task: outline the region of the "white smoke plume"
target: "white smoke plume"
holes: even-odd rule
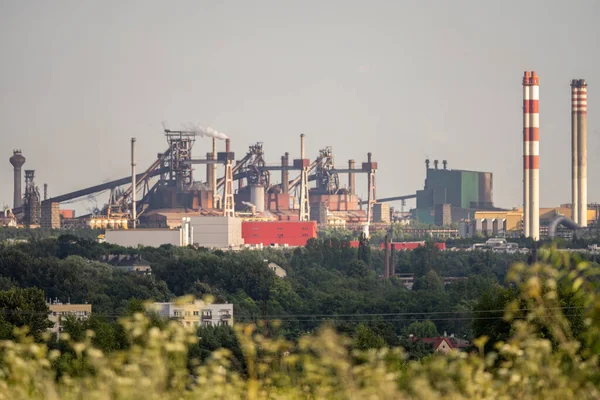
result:
[[[192,123],[188,123],[183,125],[183,129],[187,131],[193,132],[202,137],[207,136],[207,137],[216,138],[221,140],[225,140],[229,138],[227,135],[212,128],[211,127],[205,128],[199,124]]]

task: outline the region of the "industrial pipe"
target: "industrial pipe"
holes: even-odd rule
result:
[[[348,175],[348,190],[349,194],[354,195],[355,193],[355,174],[351,171]],[[355,168],[355,160],[352,159],[348,161],[348,169],[350,170],[354,170]]]
[[[564,216],[556,216],[550,223],[548,227],[548,238],[555,238],[558,226],[562,225],[572,230],[576,230],[582,227],[576,223],[572,220]]]
[[[390,244],[389,235],[387,234],[385,235],[384,246],[384,273],[383,275],[385,279],[389,278],[390,274]]]
[[[131,177],[132,181],[132,211],[133,229],[136,229],[137,221],[136,223],[137,217],[136,196],[137,192],[136,179],[136,158],[135,149],[136,139],[131,137],[131,161],[132,173]]]
[[[305,135],[303,134],[300,135],[301,141],[301,154],[300,158],[303,159],[305,159]]]
[[[289,166],[289,154],[287,151],[281,158],[281,166],[283,167],[281,173],[282,191],[285,195],[289,193],[289,172],[287,168],[285,168]]]

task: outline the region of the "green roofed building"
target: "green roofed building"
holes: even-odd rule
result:
[[[413,216],[421,222],[441,225],[441,221],[449,221],[456,222],[462,219],[469,219],[473,217],[475,210],[495,210],[493,203],[493,176],[491,172],[485,172],[447,169],[447,164],[444,159],[442,169],[438,168],[438,161],[434,160],[434,168],[430,167],[429,160],[426,160],[426,177],[424,189],[417,191],[417,206]],[[437,215],[442,213],[445,215]]]

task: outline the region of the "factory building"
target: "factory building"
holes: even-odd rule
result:
[[[175,246],[182,246],[181,231],[180,229],[156,229],[146,228],[148,229],[124,230],[115,230],[107,229],[105,233],[105,242],[119,246],[137,248],[138,246],[149,247],[158,247],[169,244]]]
[[[308,240],[317,237],[317,225],[315,221],[299,222],[277,222],[245,221],[242,224],[242,234],[245,244],[250,245],[259,245],[268,246],[272,245],[285,246],[305,246]]]
[[[522,208],[502,211],[476,211],[472,220],[459,222],[459,232],[461,237],[469,237],[479,234],[490,236],[503,236],[516,237],[524,235],[524,212]],[[540,219],[539,217],[540,236],[544,237],[551,222],[558,216],[564,216],[572,220],[573,210],[570,204],[557,207],[543,208],[539,209]],[[598,220],[598,209],[594,207],[587,208],[587,219],[588,225]]]
[[[236,217],[212,217],[195,216],[181,218],[177,229],[161,228],[140,228],[132,230],[114,229],[116,230],[107,229],[105,236],[105,242],[127,247],[136,247],[140,246],[157,247],[167,244],[175,246],[185,246],[192,245],[198,247],[215,248],[219,249],[240,248],[244,243],[242,236],[241,219]]]
[[[206,217],[198,216],[196,217],[189,217],[192,232],[191,237],[193,246],[222,249],[227,248],[240,248],[244,243],[242,232],[242,219],[235,217]]]
[[[452,170],[447,168],[447,163],[444,159],[442,169],[438,169],[438,161],[434,159],[434,167],[430,168],[430,162],[426,159],[426,177],[424,189],[417,191],[417,206],[412,215],[421,222],[431,224],[444,225],[473,217],[476,210],[489,210],[494,209],[493,200],[493,173],[462,170]]]

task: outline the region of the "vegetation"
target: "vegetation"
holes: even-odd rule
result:
[[[45,344],[38,344],[17,331],[17,340],[1,342],[0,384],[2,396],[10,399],[95,398],[134,399],[144,393],[144,398],[169,399],[192,398],[254,399],[263,398],[391,398],[429,399],[434,398],[537,398],[541,399],[598,398],[600,394],[598,359],[600,352],[600,300],[597,283],[597,268],[586,262],[576,263],[555,252],[545,251],[540,254],[543,262],[532,265],[516,264],[506,276],[514,291],[501,319],[510,326],[508,335],[488,352],[484,350],[489,337],[475,339],[476,349],[470,353],[452,351],[449,355],[429,356],[418,361],[408,359],[401,348],[386,348],[371,328],[361,324],[354,338],[341,336],[328,326],[321,327],[313,334],[302,336],[298,341],[289,341],[276,334],[265,335],[265,325],[239,325],[235,332],[239,346],[235,351],[217,349],[210,354],[196,347],[204,342],[215,344],[214,335],[228,336],[231,332],[211,331],[198,339],[198,332],[172,321],[157,326],[141,312],[119,320],[128,345],[123,349],[104,353],[95,343],[92,331],[65,341],[63,351],[53,350]],[[561,298],[566,296],[575,300],[584,322],[576,328],[568,319],[571,308],[564,307]],[[72,372],[57,376],[54,365],[64,352],[72,354],[72,359],[62,362],[73,367]],[[243,357],[244,368],[233,367]]]
[[[563,395],[596,395],[598,383],[596,356],[599,352],[597,281],[598,266],[585,254],[571,260],[555,250],[540,250],[537,257],[544,262],[527,266],[528,256],[483,252],[442,252],[429,242],[423,247],[396,254],[394,269],[399,274],[415,275],[411,291],[400,277],[382,280],[383,253],[360,236],[358,249],[334,236],[310,241],[305,248],[231,252],[172,247],[125,249],[70,234],[0,245],[0,353],[0,398],[83,398],[137,398],[141,389],[151,398],[240,398],[363,398],[371,395],[382,398],[488,398],[536,395],[559,398]],[[236,327],[186,328],[146,311],[144,300],[167,301],[185,294],[234,304]],[[94,305],[92,316],[84,321],[67,317],[59,340],[45,333],[49,326],[47,298]],[[137,275],[119,271],[99,261],[104,254],[141,254],[153,267],[152,275]],[[473,341],[472,351],[441,357],[433,354],[432,346],[414,338],[430,338],[447,333]],[[280,279],[266,266],[271,261],[285,269],[288,277]]]

